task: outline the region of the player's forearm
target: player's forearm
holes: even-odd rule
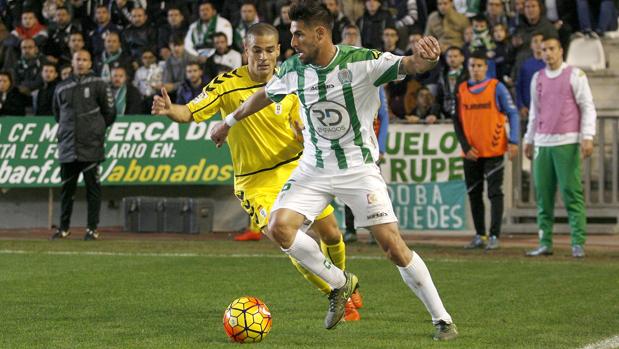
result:
[[[232,124],[245,118],[261,110],[271,104],[272,102],[267,96],[265,89],[263,87],[257,91],[239,107],[236,111],[229,115],[226,119],[233,118],[237,121],[232,120],[226,121],[229,126],[232,126],[229,121],[233,122]]]
[[[181,123],[188,123],[193,121],[192,113],[186,105],[172,104],[170,108],[170,112],[167,114],[168,118],[176,122]]]
[[[436,61],[429,61],[413,55],[411,56],[405,56],[402,60],[400,64],[399,71],[400,74],[410,75],[419,74],[426,72],[434,68],[438,62],[438,58]]]

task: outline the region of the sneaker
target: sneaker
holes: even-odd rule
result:
[[[533,250],[526,252],[526,256],[531,257],[546,256],[554,254],[551,248],[547,246],[542,245],[537,248]]]
[[[84,236],[84,240],[88,241],[93,240],[99,240],[100,236],[100,235],[96,230],[88,229],[86,231],[86,235]]]
[[[352,243],[357,241],[358,239],[356,233],[357,232],[346,232],[343,237],[343,241],[346,243]]]
[[[71,235],[70,231],[66,230],[57,229],[55,233],[52,235],[50,239],[52,240],[63,239],[67,238]]]
[[[345,306],[345,313],[343,321],[359,321],[361,317],[353,301],[349,298]]]
[[[346,282],[344,286],[338,289],[333,289],[329,295],[329,306],[327,314],[325,318],[325,329],[333,329],[341,320],[344,316],[346,303],[352,294],[358,283],[358,278],[353,274],[347,271],[343,271],[346,278]]]
[[[357,309],[359,309],[363,307],[363,300],[361,295],[359,291],[359,287],[357,287],[351,296],[351,298],[352,302]]]
[[[466,249],[484,248],[484,242],[481,235],[475,235],[475,236],[469,244],[464,247]]]
[[[572,248],[572,256],[576,258],[581,258],[585,257],[584,245],[573,245]]]
[[[494,250],[499,248],[500,247],[499,240],[497,236],[490,236],[487,242],[487,244],[485,248],[487,250]]]
[[[254,231],[248,230],[246,230],[246,231],[234,237],[235,242],[236,241],[258,241],[262,238],[262,233]]]
[[[458,335],[458,333],[456,325],[452,323],[447,323],[442,320],[435,324],[436,330],[435,335],[434,333],[433,339],[439,341],[445,341],[455,339]]]

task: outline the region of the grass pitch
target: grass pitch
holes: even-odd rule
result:
[[[522,257],[522,250],[504,249],[491,254],[446,247],[415,247],[428,266],[445,304],[457,323],[462,336],[453,342],[437,343],[431,340],[433,328],[425,308],[404,284],[397,271],[382,255],[378,247],[350,245],[348,268],[359,276],[365,303],[360,322],[340,324],[337,329],[328,332],[322,326],[328,301],[302,278],[271,242],[237,243],[229,241],[0,241],[0,348],[228,348],[238,345],[228,341],[221,323],[224,309],[233,299],[246,294],[258,297],[267,303],[273,316],[273,330],[258,347],[264,348],[575,348],[619,334],[619,255],[590,252],[585,260],[577,261],[564,256],[536,259]]]

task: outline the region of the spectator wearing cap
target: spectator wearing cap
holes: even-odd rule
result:
[[[95,16],[96,28],[90,31],[88,35],[92,49],[93,54],[95,57],[101,54],[105,50],[104,43],[105,37],[111,32],[119,32],[122,30],[118,26],[111,21],[111,17],[110,12],[108,7],[104,5],[97,5],[95,12]]]
[[[30,104],[28,97],[22,94],[15,88],[13,86],[11,74],[7,71],[0,71],[0,116],[24,116],[25,112],[26,106]]]
[[[111,70],[116,67],[121,66],[132,75],[132,68],[131,57],[123,51],[122,46],[121,48],[120,34],[116,32],[109,32],[105,38],[104,45],[105,48],[101,55],[95,57],[94,64],[94,69],[95,73],[109,83],[111,76]]]
[[[438,9],[429,15],[425,31],[425,35],[432,35],[438,39],[443,53],[449,46],[455,46],[460,47],[464,46],[464,34],[465,30],[469,25],[469,21],[467,17],[457,12],[452,1],[453,0],[438,0],[437,5]]]
[[[191,24],[185,38],[185,49],[190,55],[197,56],[205,49],[214,48],[214,33],[221,32],[226,35],[228,42],[228,46],[232,46],[233,32],[232,26],[229,21],[218,14],[215,5],[211,2],[207,1],[199,5],[199,19]]]
[[[154,49],[157,42],[157,30],[148,23],[148,18],[145,9],[140,7],[136,7],[131,10],[131,23],[123,32],[123,39],[124,47],[128,48],[128,53],[131,57],[133,61],[139,61],[143,50],[146,49]]]
[[[53,115],[53,99],[55,90],[59,80],[59,75],[56,66],[51,63],[45,63],[41,71],[41,75],[43,83],[34,96],[33,101],[33,110],[35,115],[40,116],[49,116]]]
[[[379,50],[382,48],[383,42],[382,38],[383,30],[387,27],[395,27],[395,22],[393,17],[387,10],[383,9],[380,0],[365,0],[365,10],[363,15],[357,22],[361,35],[361,39],[363,47]]]

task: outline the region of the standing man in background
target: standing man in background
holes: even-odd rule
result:
[[[55,118],[59,125],[57,134],[58,140],[58,155],[61,166],[61,177],[62,181],[60,226],[51,238],[56,239],[67,238],[70,234],[69,228],[78,177],[82,172],[86,188],[87,203],[88,209],[86,234],[83,240],[96,240],[100,237],[96,229],[98,225],[101,201],[101,189],[98,164],[104,160],[104,141],[106,128],[114,122],[116,115],[112,93],[108,85],[102,78],[96,77],[92,71],[92,61],[90,53],[84,49],[74,53],[72,60],[73,75],[59,84],[56,89],[53,104],[53,110]]]
[[[545,37],[542,44],[543,58],[546,63],[546,68],[536,73],[533,77],[531,85],[531,104],[527,129],[524,140],[525,144],[524,153],[529,159],[533,158],[533,170],[538,213],[537,218],[541,243],[538,248],[527,252],[527,256],[552,255],[552,232],[554,220],[554,204],[556,190],[558,185],[568,214],[572,243],[572,255],[577,258],[585,257],[584,245],[586,237],[586,215],[581,177],[581,163],[580,156],[587,158],[593,153],[593,140],[596,130],[596,112],[588,80],[584,72],[563,62],[563,49],[557,36]]]
[[[474,52],[468,60],[469,80],[459,85],[457,100],[457,117],[453,118],[455,130],[464,155],[464,173],[476,234],[474,238],[465,248],[484,248],[483,238],[486,234],[485,217],[485,209],[483,200],[484,180],[488,186],[488,195],[491,205],[491,213],[490,236],[485,249],[490,250],[499,248],[499,239],[503,215],[504,197],[502,190],[504,174],[504,155],[507,151],[510,161],[517,155],[519,138],[519,115],[507,88],[499,80],[486,78],[488,68],[486,52],[479,50]],[[509,119],[510,132],[508,137],[505,128],[507,119],[506,114]]]

